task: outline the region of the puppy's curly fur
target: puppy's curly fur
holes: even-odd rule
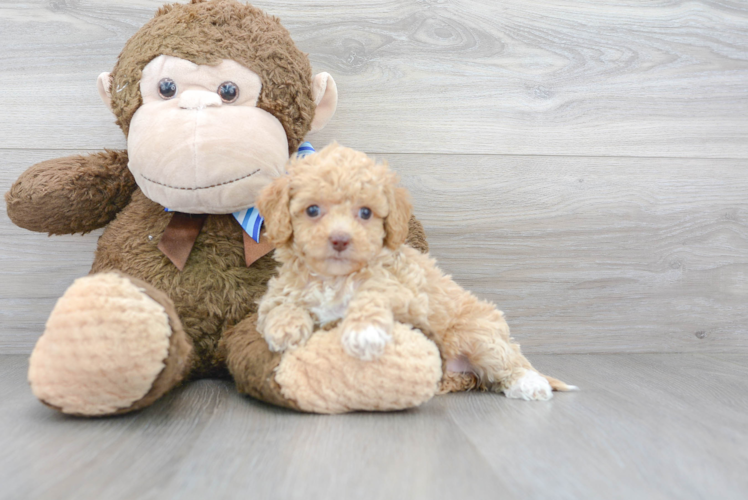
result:
[[[433,259],[404,244],[412,211],[407,190],[397,186],[397,176],[384,164],[376,163],[363,153],[333,144],[318,153],[289,164],[289,175],[277,180],[263,191],[258,202],[259,211],[266,215],[267,236],[276,244],[275,257],[282,265],[278,276],[272,279],[259,306],[258,328],[273,351],[282,351],[303,344],[314,330],[342,320],[344,349],[351,355],[364,360],[374,360],[385,351],[395,321],[418,329],[435,342],[450,366],[460,365],[477,376],[481,385],[511,397],[538,400],[550,399],[553,390],[569,390],[575,387],[537,373],[510,338],[508,326],[501,311],[463,289],[437,267]]]

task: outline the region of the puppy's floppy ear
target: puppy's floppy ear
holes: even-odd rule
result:
[[[405,242],[409,231],[409,221],[411,217],[412,206],[410,200],[410,196],[408,192],[405,188],[395,186],[396,179],[393,175],[393,179],[387,189],[387,196],[389,208],[389,213],[384,221],[385,233],[384,245],[391,249],[396,249]]]
[[[290,176],[286,175],[277,179],[262,190],[256,203],[260,213],[265,220],[266,234],[273,244],[278,247],[283,246],[289,243],[293,233],[290,210]]]

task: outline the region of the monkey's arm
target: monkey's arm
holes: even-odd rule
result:
[[[128,159],[126,151],[107,151],[84,156],[78,155],[41,162],[24,172],[5,195],[8,216],[16,225],[34,231],[58,234],[85,233],[106,225],[129,203],[131,195],[137,186],[133,177],[127,167]]]

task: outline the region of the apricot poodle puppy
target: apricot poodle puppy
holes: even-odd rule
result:
[[[276,246],[275,257],[281,264],[279,274],[271,280],[259,307],[258,327],[272,351],[282,351],[302,345],[315,330],[341,322],[343,347],[347,353],[363,360],[376,360],[391,340],[390,334],[396,321],[417,328],[437,344],[448,367],[458,366],[478,377],[481,386],[510,397],[531,400],[546,400],[552,398],[552,389],[565,391],[576,388],[537,373],[512,340],[503,314],[491,303],[481,300],[462,288],[440,270],[433,259],[404,244],[412,209],[407,191],[397,186],[398,178],[385,164],[376,163],[361,152],[333,144],[318,153],[289,163],[289,173],[265,188],[258,201],[259,212],[265,215],[267,235]]]

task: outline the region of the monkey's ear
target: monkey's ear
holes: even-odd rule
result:
[[[255,203],[260,213],[265,220],[266,235],[275,246],[279,247],[290,243],[293,232],[290,210],[290,177],[287,175],[277,179],[263,189]]]
[[[312,89],[313,96],[316,106],[314,117],[311,124],[311,133],[321,130],[330,120],[334,114],[337,106],[337,89],[336,84],[332,76],[325,72],[316,75],[313,80]]]
[[[410,200],[410,196],[407,190],[401,187],[389,186],[387,196],[389,208],[389,213],[384,221],[385,233],[384,245],[388,248],[395,250],[406,241],[409,230],[409,221],[411,217],[412,207]]]
[[[97,86],[99,94],[102,100],[107,107],[112,111],[111,98],[111,78],[109,72],[102,72],[98,77]]]

